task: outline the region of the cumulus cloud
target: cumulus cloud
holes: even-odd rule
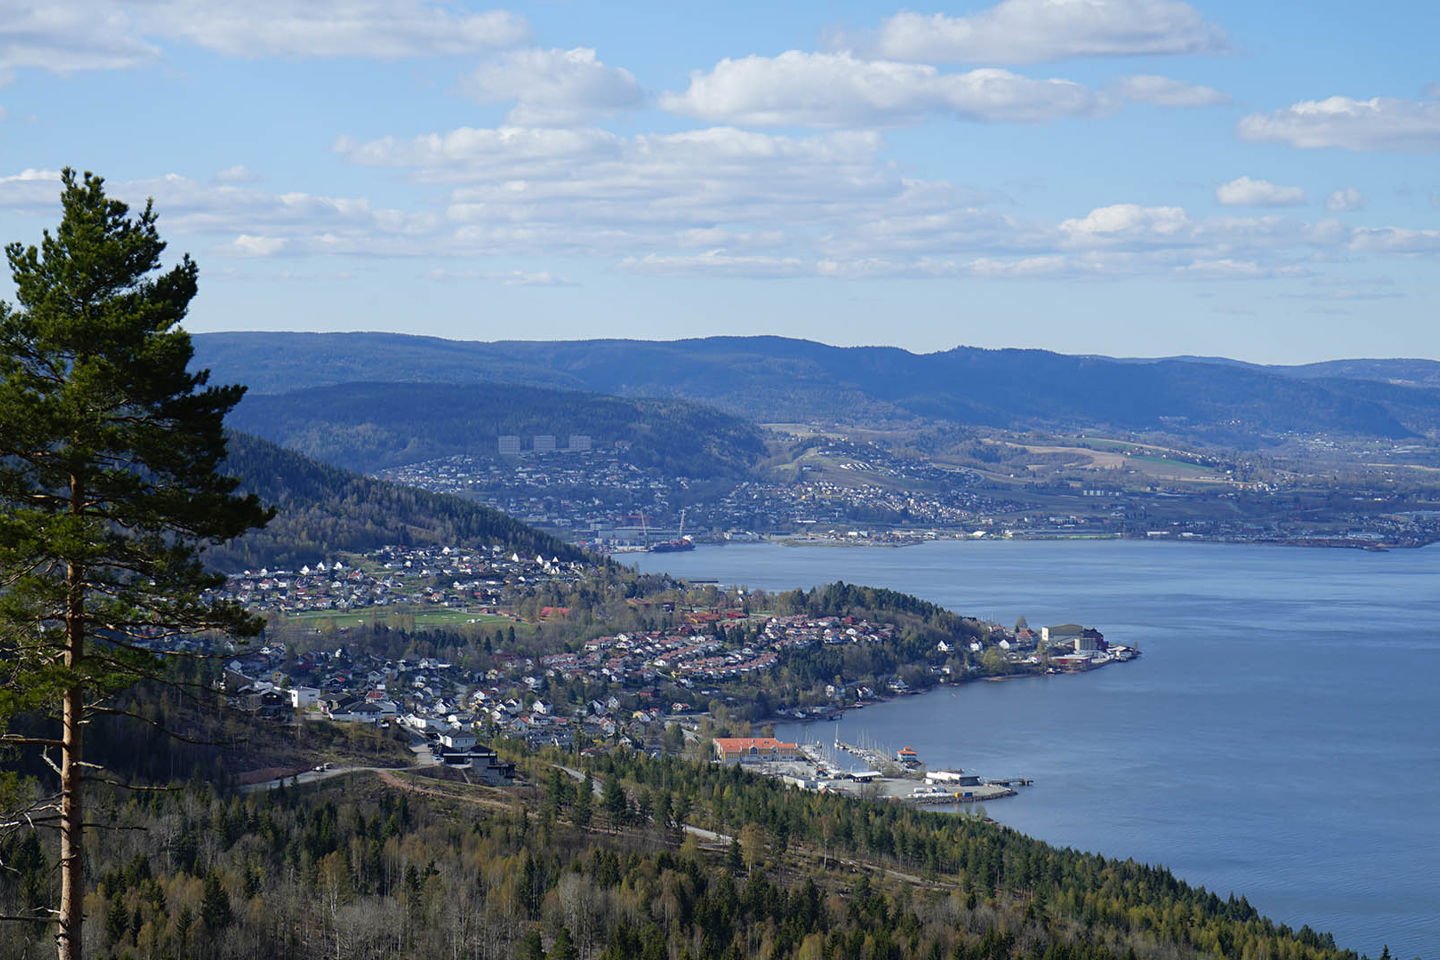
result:
[[[1223,105],[1230,103],[1230,97],[1222,92],[1209,87],[1191,84],[1156,75],[1137,75],[1122,78],[1108,87],[1108,92],[1121,99],[1135,102],[1167,107],[1199,107]]]
[[[512,46],[528,38],[528,26],[523,17],[501,10],[472,13],[457,11],[452,5],[431,0],[308,0],[303,5],[283,0],[255,0],[240,4],[215,0],[164,0],[127,4],[58,0],[36,3],[25,0],[0,0],[0,74],[29,67],[57,73],[124,68],[159,59],[162,41],[180,41],[232,57],[351,57],[383,59],[470,54]]]
[[[1222,184],[1216,190],[1216,198],[1219,203],[1227,205],[1276,207],[1304,205],[1307,201],[1305,191],[1300,187],[1278,185],[1266,180],[1242,176]]]
[[[1333,212],[1345,212],[1358,210],[1364,208],[1364,198],[1360,191],[1353,187],[1346,187],[1332,192],[1327,199],[1326,208]]]
[[[643,91],[633,75],[623,68],[610,67],[599,61],[593,48],[578,48],[567,51],[535,49],[512,51],[496,61],[480,66],[464,85],[467,92],[482,102],[515,101],[516,105],[507,118],[509,123],[525,126],[543,126],[572,124],[594,115],[640,106],[644,99]]]
[[[1414,101],[1380,97],[1364,100],[1335,96],[1323,100],[1303,101],[1267,114],[1254,114],[1242,118],[1237,127],[1238,135],[1245,140],[1281,142],[1301,149],[1336,148],[1358,151],[1432,152],[1440,150],[1440,100]]]
[[[1161,241],[1180,237],[1192,223],[1185,210],[1178,207],[1147,207],[1136,204],[1126,203],[1097,208],[1084,217],[1067,219],[1059,225],[1059,231],[1070,244],[1082,246]]]
[[[1079,83],[1057,79],[1034,79],[999,69],[982,69],[959,74],[942,74],[933,66],[859,59],[849,52],[815,53],[792,50],[774,57],[753,56],[722,60],[710,71],[693,73],[687,91],[663,95],[660,102],[666,110],[715,122],[749,125],[876,126],[915,123],[933,114],[986,122],[1037,122],[1061,117],[1093,115],[1103,109],[1102,99]]]
[[[1176,0],[1004,0],[993,7],[969,16],[901,12],[885,21],[874,43],[877,54],[891,59],[917,62],[1026,63],[1082,57],[1204,53],[1225,49],[1225,35],[1190,5]]]

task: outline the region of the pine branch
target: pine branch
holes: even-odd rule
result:
[[[65,747],[64,741],[58,739],[31,737],[7,733],[0,736],[0,745],[11,744],[50,747]]]

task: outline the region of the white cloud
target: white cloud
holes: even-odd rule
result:
[[[16,174],[0,176],[0,209],[21,210],[35,212],[57,209],[60,192],[61,174],[58,170],[27,168]]]
[[[1318,101],[1303,101],[1267,114],[1255,114],[1242,118],[1236,129],[1240,137],[1247,140],[1282,142],[1301,149],[1337,148],[1359,151],[1431,152],[1440,150],[1440,100],[1414,101],[1380,97],[1364,100],[1336,96]]]
[[[301,192],[272,193],[228,184],[211,184],[172,174],[147,180],[107,181],[107,193],[137,208],[153,197],[161,229],[175,250],[183,250],[198,237],[223,238],[212,247],[222,255],[245,257],[298,256],[314,253],[372,253],[405,256],[417,252],[418,240],[434,237],[442,223],[439,216],[373,207],[366,198],[326,196]],[[0,176],[0,210],[15,209],[46,216],[59,215],[59,172],[27,169],[16,175]]]
[[[792,50],[775,57],[754,56],[722,60],[709,73],[695,72],[685,93],[663,95],[660,103],[667,110],[716,122],[755,125],[874,126],[914,123],[934,114],[987,122],[1037,122],[1061,117],[1094,115],[1104,109],[1103,99],[1082,85],[1061,79],[1034,79],[996,68],[958,74],[942,74],[932,66],[860,59],[847,52],[815,53]]]
[[[1214,280],[1248,280],[1278,278],[1296,279],[1312,276],[1313,270],[1297,265],[1267,265],[1257,261],[1231,258],[1205,259],[1196,259],[1177,268],[1176,273],[1184,278]]]
[[[803,215],[808,210],[823,211],[829,203],[844,210],[858,199],[891,199],[900,189],[900,179],[877,158],[882,140],[874,133],[845,131],[807,137],[785,137],[728,127],[627,137],[599,130],[468,128],[406,140],[390,138],[364,143],[341,140],[335,148],[355,163],[411,169],[418,180],[458,183],[451,214],[460,219],[483,217],[531,224],[602,219],[608,222],[652,222],[703,228],[744,221],[751,207],[777,205]]]
[[[96,3],[89,0],[0,0],[0,76],[18,69],[42,69],[55,73],[126,68],[159,59],[162,41],[186,42],[227,56],[316,58],[345,57],[383,59],[470,54],[512,46],[526,40],[529,28],[523,17],[501,10],[472,13],[457,11],[452,4],[427,0],[257,0],[237,4],[226,0],[153,0],[143,3]]]
[[[37,182],[52,183],[60,183],[62,179],[62,171],[37,168],[25,168],[17,174],[0,176],[0,185]]]
[[[1135,272],[1140,267],[1133,254],[1092,252],[1083,254],[1049,254],[1009,259],[981,258],[968,263],[966,270],[972,276],[989,279],[1077,279],[1087,277],[1097,278]]]
[[[733,230],[720,227],[703,227],[681,230],[673,237],[676,245],[686,248],[727,249],[771,249],[785,245],[786,236],[783,230],[775,229],[751,232]]]
[[[565,176],[576,163],[590,164],[619,157],[626,145],[622,137],[604,130],[506,127],[494,128],[463,127],[441,134],[428,134],[409,139],[388,137],[362,143],[341,137],[333,148],[357,165],[414,168],[418,179],[427,181],[490,180],[511,177],[532,179]]]
[[[1360,191],[1353,187],[1345,187],[1331,193],[1326,202],[1326,208],[1333,212],[1345,212],[1358,210],[1363,208],[1365,204],[1364,198]]]
[[[1124,100],[1166,107],[1199,107],[1223,105],[1230,103],[1230,97],[1222,92],[1209,87],[1191,84],[1156,75],[1135,75],[1122,78],[1109,86],[1107,91]]]
[[[1059,231],[1070,244],[1081,246],[1142,242],[1165,241],[1181,238],[1191,222],[1184,209],[1176,207],[1149,207],[1128,203],[1096,208],[1083,218],[1066,219],[1059,226]]]
[[[572,124],[594,115],[640,106],[644,99],[644,93],[632,74],[622,68],[610,67],[598,60],[594,49],[576,48],[569,51],[533,49],[509,52],[497,61],[481,65],[463,86],[480,102],[517,101],[507,121],[518,126]]]
[[[839,131],[807,136],[784,136],[724,127],[628,137],[598,130],[464,129],[406,140],[337,143],[337,150],[355,162],[408,169],[414,180],[449,184],[447,217],[454,230],[450,245],[468,254],[536,253],[613,256],[622,251],[634,258],[633,270],[674,272],[684,264],[711,271],[752,269],[771,275],[796,266],[776,267],[774,260],[831,258],[848,262],[892,254],[913,260],[943,249],[1011,249],[1018,229],[1004,217],[981,208],[978,194],[945,183],[904,178],[882,154],[883,139],[873,132]],[[698,249],[686,261],[642,259],[647,256],[670,258]]]
[[[1268,271],[1252,260],[1239,260],[1228,258],[1220,259],[1196,260],[1177,268],[1177,273],[1183,276],[1210,279],[1255,279],[1268,275]]]
[[[285,237],[273,237],[245,234],[239,234],[221,251],[235,256],[248,257],[269,257],[281,252],[290,242]]]
[[[1029,220],[990,205],[990,198],[951,183],[905,177],[885,156],[879,134],[848,131],[792,137],[721,127],[682,133],[624,136],[597,130],[467,130],[416,138],[339,145],[350,159],[405,170],[413,180],[433,186],[432,213],[378,208],[365,199],[202,182],[176,176],[109,184],[111,194],[134,204],[154,196],[164,232],[176,250],[199,249],[238,258],[311,258],[331,255],[400,258],[571,256],[596,259],[627,272],[660,276],[863,278],[1103,279],[1127,276],[1284,277],[1335,251],[1398,256],[1440,250],[1440,231],[1352,230],[1332,219],[1315,222],[1275,215],[1193,219],[1181,207],[1114,204],[1062,222]],[[31,170],[0,177],[0,206],[50,215],[58,204],[55,171]],[[516,286],[564,286],[571,281],[547,269],[459,268],[431,273],[435,281],[469,279]]]
[[[160,52],[134,29],[134,19],[121,5],[84,3],[79,0],[52,0],[38,3],[31,0],[0,0],[0,79],[20,69],[43,69],[60,75],[79,71],[125,68],[156,59]]]
[[[1188,4],[1174,0],[1003,0],[995,6],[970,16],[954,17],[943,14],[899,13],[885,21],[874,44],[879,55],[892,59],[921,62],[1028,63],[1077,57],[1204,53],[1222,50],[1227,45],[1223,33]]]
[[[1305,191],[1300,187],[1278,185],[1266,180],[1242,176],[1216,187],[1216,200],[1224,205],[1275,207],[1304,205],[1307,201]]]
[[[1345,248],[1351,233],[1342,223],[1271,215],[1195,219],[1179,206],[1116,204],[1056,223],[1016,217],[985,195],[952,183],[907,177],[885,155],[883,137],[870,130],[787,136],[725,126],[670,134],[626,136],[601,130],[506,128],[457,130],[404,140],[341,141],[336,149],[354,162],[404,170],[416,182],[435,184],[443,193],[446,222],[415,245],[417,250],[466,256],[529,255],[596,257],[644,274],[779,277],[1059,277],[1100,278],[1137,274],[1238,276],[1254,271],[1278,278],[1321,253]]]
[[[1351,248],[1357,251],[1384,253],[1440,253],[1440,230],[1385,227],[1381,228],[1363,228],[1355,231],[1350,242]]]

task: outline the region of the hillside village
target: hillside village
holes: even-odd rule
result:
[[[898,640],[896,625],[841,615],[772,615],[729,606],[677,610],[673,602],[658,603],[667,625],[576,640],[551,653],[487,652],[482,670],[439,657],[389,657],[346,642],[347,628],[297,654],[279,638],[237,655],[227,664],[226,686],[234,705],[278,721],[306,718],[398,728],[431,742],[437,760],[463,766],[476,759],[476,738],[513,737],[537,746],[584,747],[621,744],[656,752],[683,745],[682,725],[690,727],[716,703],[727,704],[799,652],[826,646],[890,644]],[[350,562],[334,560],[290,572],[261,570],[230,578],[226,593],[256,610],[278,616],[424,607],[522,620],[515,610],[544,585],[578,580],[584,573],[578,565],[485,550],[390,547]],[[908,683],[897,674],[876,680],[841,677],[823,687],[823,699],[774,709],[774,715],[795,718],[829,717],[852,706],[986,674],[1084,670],[1135,655],[1125,648],[1111,648],[1099,632],[1073,625],[1012,631],[989,623],[981,641],[936,643],[920,668],[922,683]]]
[[[341,559],[301,566],[298,570],[247,570],[229,577],[220,593],[227,599],[238,601],[254,612],[288,615],[326,611],[342,612],[400,606],[463,609],[490,614],[532,592],[541,583],[578,583],[586,570],[585,564],[538,556],[525,558],[496,546],[478,549],[388,546],[348,563]]]
[[[836,438],[819,441],[788,482],[740,479],[701,493],[691,480],[627,462],[623,448],[609,443],[581,452],[525,453],[494,459],[458,455],[385,470],[384,478],[435,492],[459,494],[575,540],[609,548],[644,545],[648,533],[660,538],[676,533],[682,507],[688,515],[691,529],[709,531],[802,531],[815,524],[868,523],[933,526],[941,528],[971,527],[982,519],[1015,507],[976,490],[978,476],[971,471],[944,469],[927,462],[898,456],[877,444]],[[828,475],[815,464],[822,462],[838,463],[837,475]]]

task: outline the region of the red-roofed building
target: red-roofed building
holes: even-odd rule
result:
[[[713,741],[716,759],[726,764],[735,763],[780,760],[800,759],[798,744],[779,741],[778,739],[762,737],[760,738],[717,738]]]

